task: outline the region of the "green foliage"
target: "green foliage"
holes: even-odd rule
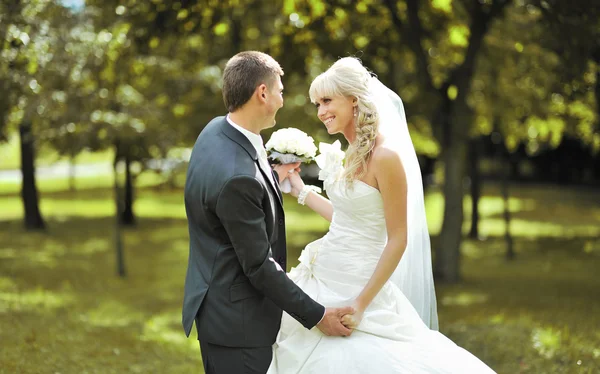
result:
[[[310,80],[340,56],[358,55],[382,80],[403,96],[418,152],[434,156],[439,152],[434,92],[423,83],[423,57],[433,89],[442,89],[454,101],[464,90],[451,82],[458,66],[463,63],[471,38],[473,7],[461,1],[434,1],[420,4],[418,28],[410,18],[410,3],[395,2],[398,19],[406,29],[398,33],[388,2],[359,1],[354,4],[339,2],[281,0],[272,4],[250,0],[196,4],[176,0],[148,2],[88,1],[83,9],[74,12],[50,1],[28,0],[16,6],[3,5],[2,17],[3,62],[0,82],[9,94],[0,101],[0,117],[6,124],[0,131],[6,137],[22,120],[33,120],[40,141],[51,143],[61,155],[73,156],[84,150],[112,147],[117,137],[135,149],[134,159],[164,156],[170,147],[191,143],[207,120],[223,112],[220,94],[220,77],[225,60],[241,49],[265,50],[277,58],[286,71],[286,107],[280,112],[280,123],[315,133],[316,139],[327,139],[306,96]],[[564,132],[581,138],[594,150],[600,146],[593,92],[597,63],[588,63],[596,30],[592,18],[582,18],[576,9],[531,0],[515,2],[491,28],[475,73],[468,102],[473,114],[469,134],[490,133],[497,121],[509,147],[528,141],[533,152],[559,143]],[[561,42],[565,36],[553,30],[575,25],[576,32],[566,44]],[[553,131],[542,130],[541,121],[564,121],[564,126],[552,126]],[[418,56],[413,42],[418,38],[425,56]],[[534,132],[552,134],[544,138],[529,137]],[[565,69],[576,58],[584,63]],[[46,27],[39,28],[39,20],[44,20]]]
[[[594,64],[590,62],[575,78],[572,68],[564,66],[568,62],[567,57],[550,46],[557,41],[545,24],[545,15],[543,9],[530,4],[511,7],[507,13],[505,21],[496,23],[491,31],[473,83],[473,91],[469,101],[474,110],[476,119],[472,134],[489,134],[492,130],[501,132],[509,149],[514,150],[521,143],[525,143],[529,153],[533,155],[548,147],[557,148],[565,134],[579,138],[593,150],[600,150],[593,145],[600,132],[595,128],[598,118],[593,90],[596,83],[593,78]],[[577,85],[579,93],[573,94],[573,85]],[[584,61],[590,56],[580,56]]]
[[[68,20],[65,9],[51,1],[37,0],[24,0],[24,1],[0,4],[0,53],[2,57],[0,61],[0,83],[3,90],[3,94],[0,100],[0,139],[4,139],[23,121],[27,121],[37,123],[36,118],[45,111],[43,102],[51,91],[46,88],[47,69],[57,62],[55,56],[59,54],[55,49],[60,43],[61,26],[57,23],[58,19]],[[67,20],[63,25],[70,25]]]

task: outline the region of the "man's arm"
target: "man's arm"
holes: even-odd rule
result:
[[[216,212],[226,231],[231,241],[243,270],[253,286],[308,329],[314,327],[322,318],[325,312],[325,308],[313,300],[300,289],[286,274],[271,256],[270,251],[270,246],[266,230],[265,215],[262,205],[262,198],[265,192],[261,183],[251,176],[236,176],[226,182],[219,195],[216,206]]]

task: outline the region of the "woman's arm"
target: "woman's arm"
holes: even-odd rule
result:
[[[388,239],[387,244],[369,281],[355,301],[355,307],[356,313],[345,317],[345,325],[350,328],[356,328],[362,318],[362,314],[392,275],[399,263],[407,245],[407,185],[405,173],[398,152],[382,147],[374,155],[370,166],[374,168],[376,180],[383,199],[384,212]]]
[[[308,194],[305,200],[305,205],[306,205],[325,219],[330,222],[331,222],[333,214],[333,208],[332,204],[329,200],[317,193],[311,190]],[[291,195],[297,198],[300,192],[301,192],[305,185],[298,173],[299,172],[292,172],[288,177],[292,186]]]

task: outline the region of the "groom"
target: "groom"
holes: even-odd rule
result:
[[[275,115],[283,104],[281,77],[284,73],[278,63],[270,56],[258,51],[240,52],[226,63],[223,78],[223,98],[229,114],[212,120],[200,134],[193,149],[188,169],[185,190],[185,204],[189,228],[190,248],[183,306],[183,326],[188,337],[195,319],[206,374],[251,373],[266,373],[272,359],[272,347],[279,329],[283,310],[309,330],[315,326],[327,335],[347,336],[352,332],[339,322],[343,315],[353,312],[352,308],[326,308],[313,300],[286,276],[286,245],[283,207],[279,184],[298,164],[277,166],[275,174],[270,168],[259,131],[275,126]]]

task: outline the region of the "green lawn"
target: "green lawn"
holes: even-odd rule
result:
[[[19,220],[23,210],[15,187],[0,185],[0,373],[173,373],[200,372],[201,363],[196,338],[186,339],[180,326],[180,308],[187,258],[187,229],[181,191],[146,187],[138,191],[135,209],[140,219],[138,227],[125,231],[127,279],[116,278],[113,241],[113,206],[111,189],[97,188],[90,181],[75,192],[62,191],[52,183],[41,185],[42,210],[48,221],[48,234],[25,233]],[[600,279],[596,276],[600,265],[600,194],[595,191],[538,187],[514,187],[511,203],[515,218],[512,229],[516,237],[517,260],[508,264],[503,257],[501,204],[497,189],[493,186],[486,189],[486,196],[482,201],[482,234],[488,238],[484,241],[466,241],[463,247],[463,284],[437,286],[441,331],[490,365],[499,373],[595,373],[600,371]],[[304,245],[322,235],[327,226],[324,221],[291,200],[286,200],[291,266]],[[437,233],[443,201],[436,191],[427,196],[427,207],[432,233]]]
[[[19,138],[16,134],[9,137],[8,143],[0,143],[0,170],[4,170],[19,169],[21,164],[20,161],[20,151]],[[82,151],[75,159],[75,163],[80,164],[103,162],[111,162],[114,157],[113,149],[100,152],[96,152]],[[66,158],[60,156],[56,151],[49,147],[43,146],[36,150],[36,166],[42,166],[49,165],[59,161],[66,161]]]

